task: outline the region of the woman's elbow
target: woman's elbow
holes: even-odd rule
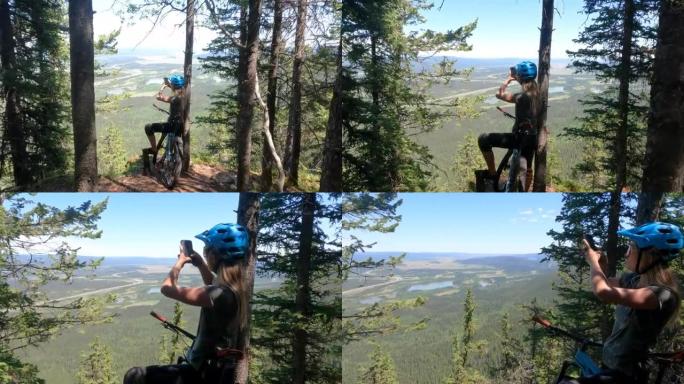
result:
[[[170,298],[171,297],[172,297],[173,286],[171,285],[163,284],[165,285],[162,285],[160,290],[163,295]]]
[[[593,292],[594,290],[594,295],[603,303],[604,303],[608,304],[613,302],[613,296],[610,289],[607,287],[594,287]]]

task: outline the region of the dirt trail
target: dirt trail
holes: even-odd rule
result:
[[[186,175],[181,176],[173,190],[169,190],[156,179],[152,176],[146,176],[139,174],[119,177],[114,179],[113,178],[101,177],[97,187],[97,192],[223,192],[236,191],[236,174],[224,171],[205,165],[192,165],[189,171]]]

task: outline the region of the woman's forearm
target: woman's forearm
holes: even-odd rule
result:
[[[182,265],[180,262],[176,262],[172,268],[171,269],[168,275],[162,284],[162,289],[165,287],[175,287],[177,283],[181,269],[182,269]]]
[[[208,266],[204,260],[201,260],[201,261],[198,266],[198,268],[200,271],[203,281],[206,285],[211,285],[213,282],[214,276],[211,271],[210,271]]]
[[[611,288],[607,278],[602,270],[600,265],[597,261],[590,264],[591,274],[591,279],[593,291],[596,296],[602,299],[604,294]]]

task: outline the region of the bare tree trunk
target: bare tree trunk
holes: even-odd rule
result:
[[[253,294],[257,257],[256,252],[260,203],[258,194],[254,193],[240,193],[237,214],[237,223],[246,228],[250,236],[250,242],[248,254],[244,263],[243,276],[245,283],[244,285],[245,291],[244,293],[250,300]],[[248,321],[246,326],[240,337],[239,344],[246,353],[246,358],[238,362],[235,373],[235,384],[246,384],[248,379],[250,338],[251,316],[251,302],[248,306]]]
[[[16,47],[9,0],[1,0],[0,5],[0,56],[2,68],[2,76],[3,92],[5,99],[5,118],[3,122],[4,136],[9,138],[14,180],[15,184],[19,189],[24,190],[31,184],[32,178],[29,168],[28,156],[20,112],[19,94],[16,87],[17,75],[17,66],[15,52]]]
[[[238,97],[239,109],[236,125],[238,152],[238,170],[237,187],[239,191],[248,191],[251,187],[251,176],[250,172],[251,158],[251,128],[253,113],[255,102],[255,91],[257,71],[257,65],[259,54],[259,39],[260,20],[262,3],[261,0],[249,0],[249,12],[247,26],[247,39],[245,49],[245,66],[241,68],[244,72],[244,76],[239,76],[242,80],[239,85]]]
[[[535,165],[533,191],[538,192],[546,192],[547,146],[548,129],[546,125],[548,102],[549,75],[551,60],[551,49],[553,28],[554,6],[554,0],[544,0],[543,5],[542,26],[540,32],[539,65],[539,71],[538,80],[540,88],[538,109],[538,129],[537,146],[535,156]]]
[[[267,105],[263,100],[260,93],[259,80],[258,75],[256,79],[255,96],[257,101],[263,110],[263,131],[264,141],[263,146],[269,150],[269,155],[275,163],[279,173],[279,177],[276,186],[277,192],[283,192],[283,189],[286,177],[286,173],[283,168],[281,160],[277,153],[270,130],[269,131],[270,122],[269,115],[270,111]]]
[[[195,0],[187,0],[186,7],[186,30],[185,53],[184,63],[185,91],[184,103],[183,114],[184,112],[183,120],[184,124],[183,139],[183,160],[182,171],[187,172],[190,167],[191,150],[190,147],[191,138],[190,133],[191,123],[190,118],[191,96],[192,65],[193,59],[194,32],[195,4]]]
[[[298,171],[300,154],[301,150],[302,112],[301,102],[302,96],[302,71],[305,58],[305,36],[308,6],[308,0],[298,0],[297,23],[295,38],[295,53],[292,76],[292,93],[289,114],[288,129],[285,152],[285,164],[289,177],[289,183],[293,185],[298,185]]]
[[[320,185],[320,192],[342,192],[342,116],[343,112],[342,101],[342,84],[343,80],[342,61],[342,35],[340,35],[340,42],[338,47],[337,66],[337,74],[333,90],[333,94],[329,110],[329,118],[326,133],[324,151],[324,157]]]
[[[295,311],[302,319],[306,319],[310,316],[311,308],[311,298],[310,275],[311,256],[313,233],[314,215],[314,211],[316,203],[316,195],[313,193],[307,193],[303,195],[302,206],[302,228],[300,233],[299,246],[299,253],[297,259],[297,278],[295,304]],[[293,384],[304,384],[306,380],[306,347],[308,343],[308,333],[304,327],[296,326],[293,333],[293,369],[294,373]]]
[[[70,0],[69,5],[69,23],[70,45],[72,115],[75,153],[75,179],[76,189],[81,192],[94,190],[97,180],[97,153],[96,144],[97,140],[95,122],[94,69],[93,19],[92,0]]]
[[[642,181],[642,192],[684,192],[684,112],[684,64],[684,6],[684,2],[677,0],[663,0],[661,8],[658,36],[658,42],[655,56],[654,79],[651,89],[651,104],[647,137],[644,173]]]
[[[276,118],[279,61],[281,50],[283,8],[283,4],[282,0],[274,0],[274,15],[273,26],[268,83],[267,108],[268,108],[269,120],[268,130],[272,138],[274,137],[275,128],[277,123]],[[262,162],[261,191],[266,192],[270,191],[272,184],[272,167],[274,159],[272,158],[270,150],[266,144],[267,139],[264,133],[264,144],[262,150]]]
[[[662,192],[642,192],[639,196],[636,223],[639,225],[649,222],[657,221],[660,214],[664,193]]]
[[[635,13],[634,0],[625,0],[623,38],[622,36],[621,61],[619,71],[619,94],[618,98],[619,120],[619,125],[617,129],[615,148],[616,178],[616,182],[615,189],[616,193],[620,193],[626,185],[627,165],[627,135],[629,120],[629,91],[631,76],[631,69],[632,57],[631,59],[633,31]]]

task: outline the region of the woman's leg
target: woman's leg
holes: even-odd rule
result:
[[[201,375],[191,365],[185,364],[180,364],[178,365],[150,366],[146,367],[136,367],[132,368],[125,374],[123,384],[183,384],[202,383]]]
[[[145,126],[145,132],[147,136],[151,146],[151,150],[156,154],[156,147],[157,143],[156,142],[155,133],[162,133],[165,129],[166,123],[152,123]]]
[[[515,136],[511,133],[491,133],[487,134],[483,134],[478,137],[478,145],[484,157],[490,176],[496,176],[496,165],[493,151],[493,147],[502,148],[511,148],[515,143]]]

